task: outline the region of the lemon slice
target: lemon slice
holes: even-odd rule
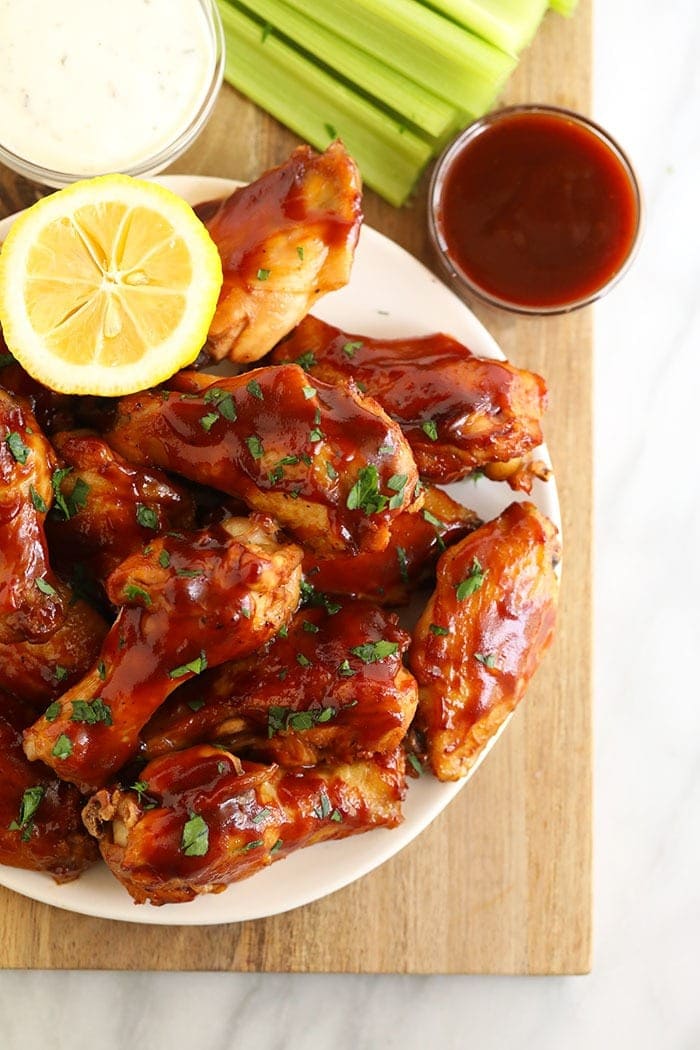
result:
[[[46,386],[64,393],[115,396],[142,390],[166,380],[179,369],[193,362],[204,344],[222,283],[221,258],[207,231],[187,203],[162,186],[121,175],[108,175],[80,181],[39,201],[16,219],[0,252],[0,322],[7,345],[25,370]]]

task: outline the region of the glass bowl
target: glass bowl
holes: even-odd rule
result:
[[[77,172],[58,170],[36,163],[28,157],[21,156],[0,144],[0,162],[31,181],[55,188],[62,188],[78,180],[115,171],[135,177],[148,177],[165,169],[192,145],[210,117],[222,83],[225,59],[225,39],[216,0],[196,0],[202,10],[210,39],[212,56],[210,77],[204,94],[195,112],[184,126],[179,126],[170,142],[131,165],[122,167],[107,167],[102,170]]]
[[[605,130],[586,117],[563,108],[541,104],[531,104],[507,107],[489,114],[471,124],[448,145],[438,160],[432,175],[428,196],[428,223],[431,242],[444,271],[455,290],[465,299],[474,297],[490,305],[521,314],[556,314],[568,312],[590,304],[605,294],[620,280],[631,264],[638,247],[642,224],[642,199],[638,180],[631,163],[621,148]],[[618,169],[617,175],[626,186],[629,193],[629,213],[627,225],[627,239],[620,257],[610,272],[601,277],[600,283],[554,301],[529,301],[496,287],[494,280],[488,288],[458,260],[454,237],[447,233],[444,212],[446,186],[455,162],[483,135],[494,128],[503,130],[507,122],[523,115],[564,123],[567,128],[591,137],[600,153],[606,155],[606,162]],[[488,229],[503,229],[498,215],[490,214]],[[522,245],[524,236],[522,229],[516,231]],[[516,266],[518,257],[514,256],[509,262]],[[544,221],[548,221],[545,207]]]

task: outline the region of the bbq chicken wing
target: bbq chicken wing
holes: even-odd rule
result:
[[[417,473],[411,452],[397,425],[372,401],[348,389],[311,380],[298,365],[257,369],[243,375],[216,380],[194,372],[181,373],[174,381],[181,391],[144,392],[119,400],[116,422],[105,436],[109,443],[130,462],[167,469],[242,499],[250,508],[272,515],[296,538],[315,549],[384,549],[389,539],[389,524],[401,511],[419,508],[422,498],[416,497]]]
[[[104,580],[125,558],[145,545],[156,532],[187,530],[194,526],[195,512],[194,502],[189,492],[158,470],[146,470],[127,463],[100,437],[88,431],[57,433],[53,439],[54,447],[65,464],[57,490],[57,512],[48,525],[49,542],[58,568],[69,567],[78,559],[100,580]]]
[[[540,422],[546,403],[546,388],[541,377],[502,361],[478,358],[456,340],[442,333],[420,338],[381,340],[348,333],[309,315],[273,353],[271,360],[277,363],[303,360],[311,374],[331,383],[354,380],[399,423],[412,448],[422,478],[437,483],[453,482],[477,469],[489,469],[492,464],[501,465],[493,477],[529,490],[533,476],[548,476],[544,464],[534,463],[524,470],[523,460],[542,440]]]
[[[40,762],[29,762],[22,749],[22,729],[26,722],[25,709],[11,697],[0,693],[0,863],[20,868],[48,872],[58,884],[75,879],[99,857],[97,844],[87,833],[81,819],[81,812],[85,801],[75,787],[58,779],[52,771]]]
[[[531,504],[514,503],[496,518],[444,553],[438,563],[437,585],[417,625],[409,655],[409,665],[419,683],[419,704],[415,725],[424,735],[431,767],[439,780],[455,780],[465,775],[496,731],[520,700],[553,637],[558,587],[554,567],[560,555],[556,527]]]
[[[282,166],[273,169],[221,202],[203,205],[197,209],[221,255],[224,278],[219,300],[209,331],[207,349],[212,359],[251,362],[260,359],[306,314],[319,297],[347,284],[361,224],[361,183],[358,169],[340,142],[333,143],[321,156],[307,146],[299,146]]]
[[[389,543],[385,551],[354,554],[335,552],[322,556],[310,551],[305,552],[303,566],[306,577],[319,592],[372,600],[383,605],[402,605],[410,601],[417,587],[430,573],[441,551],[479,526],[481,522],[475,513],[459,504],[439,488],[426,487],[423,509],[418,513],[401,513],[392,524]]]
[[[52,703],[43,716],[25,732],[25,750],[28,758],[44,760],[61,777],[89,791],[101,786],[136,752],[139,732],[156,709],[177,686],[211,666],[247,655],[267,642],[290,617],[299,602],[301,549],[278,543],[275,528],[269,520],[232,519],[195,533],[156,537],[143,552],[129,557],[106,581],[109,600],[122,608],[102,647],[99,659],[83,679]]]
[[[75,399],[68,395],[56,392],[44,386],[28,374],[19,364],[8,350],[0,331],[0,387],[15,398],[20,398],[27,402],[44,433],[53,434],[56,430],[69,428],[74,425],[74,407]]]
[[[401,752],[351,765],[337,764],[293,774],[276,767],[243,762],[224,750],[205,745],[153,759],[144,769],[132,789],[106,789],[97,793],[85,807],[83,818],[91,833],[97,837],[103,858],[137,903],[165,904],[192,900],[196,895],[224,890],[230,884],[250,876],[298,848],[331,839],[339,839],[380,827],[393,827],[401,823],[401,803],[405,791],[404,764]]]
[[[395,750],[407,732],[417,704],[417,687],[413,677],[403,666],[402,659],[411,637],[399,627],[396,616],[369,604],[360,602],[344,607],[326,601],[325,607],[303,608],[266,650],[239,662],[226,664],[183,686],[164,704],[144,730],[145,750],[149,757],[201,741],[224,740],[236,753],[244,747],[266,761],[278,762],[286,768],[309,766],[322,760],[349,761]]]
[[[44,525],[52,498],[52,472],[56,464],[55,456],[28,405],[0,388],[0,643],[23,641],[40,641],[50,636],[62,622],[65,612],[58,588],[57,580],[50,567]]]

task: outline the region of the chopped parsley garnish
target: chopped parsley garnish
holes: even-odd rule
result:
[[[248,382],[246,386],[247,391],[254,397],[260,400],[264,400],[264,395],[258,381],[253,379]]]
[[[48,508],[46,502],[43,498],[37,491],[33,485],[30,485],[29,491],[34,509],[39,513],[46,513]]]
[[[35,585],[42,594],[49,596],[56,596],[57,593],[55,589],[49,582],[40,577],[35,579]]]
[[[429,420],[421,424],[422,431],[427,435],[430,440],[435,441],[438,439],[437,425],[433,420]]]
[[[379,447],[378,452],[383,455],[392,454],[395,450],[395,446],[392,444],[384,444]]]
[[[296,653],[296,660],[299,665],[306,668],[312,665],[312,661],[302,653]]]
[[[357,673],[350,665],[348,659],[344,659],[338,668],[338,674],[343,677],[349,677],[353,676]]]
[[[311,386],[305,385],[302,387],[302,391],[306,400],[307,400],[313,397],[317,394],[317,389]]]
[[[45,793],[45,786],[37,785],[24,790],[20,804],[18,818],[8,825],[8,829],[22,832],[21,838],[24,842],[29,840],[33,827],[33,818]]]
[[[131,785],[130,790],[134,791],[137,795],[140,803],[142,801],[142,797],[148,790],[148,783],[144,781],[137,781]]]
[[[56,665],[54,669],[54,675],[56,682],[61,682],[67,677],[68,673],[68,669],[61,665]]]
[[[153,508],[149,507],[144,504],[138,503],[136,506],[136,521],[143,527],[148,528],[153,530],[157,530],[159,524],[157,512]]]
[[[449,629],[435,623],[431,623],[429,628],[432,634],[436,636],[445,636],[449,635]]]
[[[484,570],[476,557],[474,557],[467,577],[456,586],[456,597],[458,601],[462,601],[477,592],[481,587],[489,570]]]
[[[278,636],[282,638],[287,638],[288,636],[288,627],[287,625],[284,625],[279,629]]]
[[[283,843],[281,839],[277,839],[276,841],[270,849],[270,854],[277,852],[282,847]]]
[[[234,422],[237,418],[237,412],[230,393],[227,391],[217,387],[212,387],[204,393],[204,401],[213,405],[218,414],[229,421]]]
[[[379,480],[377,468],[371,464],[359,470],[356,482],[349,491],[346,502],[348,509],[353,510],[363,510],[367,516],[383,511],[388,502],[388,498],[379,492]]]
[[[206,669],[207,665],[206,653],[202,650],[198,657],[187,663],[175,668],[168,672],[169,677],[174,679],[182,677],[189,673],[200,674]]]
[[[326,819],[330,814],[332,809],[325,785],[320,789],[319,796],[319,805],[314,807],[313,812],[318,819]]]
[[[342,347],[342,351],[350,358],[354,357],[355,352],[362,347],[363,343],[360,339],[359,341],[346,341]]]
[[[477,652],[478,653],[474,653],[474,658],[483,665],[488,668],[494,668],[496,661],[496,655],[493,653],[486,654]]]
[[[67,497],[62,494],[61,487],[64,480],[72,471],[72,467],[58,469],[53,472],[51,481],[56,508],[62,512],[65,521],[74,516],[85,506],[90,487],[82,478],[77,478],[72,491]]]
[[[72,701],[72,710],[71,721],[94,725],[99,723],[103,723],[108,726],[112,726],[112,721],[111,708],[99,697],[87,701],[79,700]]]
[[[307,371],[317,363],[313,351],[308,350],[295,359],[295,362],[305,371]]]
[[[99,660],[97,664],[97,668],[98,676],[102,682],[106,679],[107,672],[105,664],[103,660]]]
[[[247,852],[256,848],[263,846],[264,842],[262,839],[257,839],[249,842],[241,847],[241,852]]]
[[[309,441],[314,442],[322,441],[324,437],[323,432],[317,427],[315,427],[310,430],[309,435]]]
[[[307,605],[324,608],[329,615],[334,615],[338,613],[342,607],[339,603],[334,601],[327,595],[322,592],[316,590],[316,588],[306,580],[302,579],[300,589],[302,604]]]
[[[338,809],[334,809],[330,815],[330,819],[335,822],[343,822],[343,815]]]
[[[170,554],[166,549],[162,549],[159,554],[158,559],[159,563],[163,568],[167,569],[170,565]]]
[[[53,701],[46,710],[44,716],[47,721],[52,722],[57,718],[61,710],[61,705],[57,701]],[[59,680],[57,674],[57,680]]]
[[[256,276],[259,281],[265,281],[269,278],[270,274],[270,270],[263,268],[258,269]]]
[[[438,530],[443,531],[447,528],[446,524],[435,516],[427,509],[423,509],[421,513],[425,521],[426,521]]]
[[[190,812],[189,817],[183,828],[181,842],[181,850],[187,856],[204,856],[208,852],[209,844],[209,830],[207,824],[201,816]]]
[[[350,651],[366,664],[378,662],[396,653],[399,647],[397,643],[391,642],[384,640],[380,640],[376,642],[367,643],[355,647],[351,647]]]
[[[272,810],[268,807],[263,807],[252,819],[252,823],[257,825],[261,823],[265,820],[272,815]]]
[[[303,630],[308,633],[318,633],[320,629],[318,626],[310,621],[305,620],[303,623]]]
[[[181,568],[176,570],[176,576],[183,578],[195,578],[200,577],[205,575],[204,570],[202,569],[187,569]]]
[[[387,482],[387,487],[397,493],[389,499],[389,509],[397,509],[402,506],[405,486],[409,476],[403,474],[396,474],[391,476]]]
[[[124,594],[127,600],[131,602],[132,601],[141,602],[147,606],[151,606],[152,602],[150,595],[142,588],[136,585],[129,584],[124,587]]]
[[[420,776],[424,773],[423,765],[415,754],[409,753],[407,756],[407,760],[418,775]]]
[[[71,741],[65,734],[61,734],[57,739],[53,747],[51,752],[53,756],[62,760],[66,759],[72,754],[73,748]]]
[[[330,461],[326,461],[325,467],[327,475],[330,480],[336,480],[338,477],[338,472]]]
[[[304,259],[304,247],[300,245],[295,249],[299,258],[303,261]]]
[[[9,352],[0,354],[0,369],[10,365],[16,363],[16,360],[13,355]]]
[[[201,417],[200,418],[200,424],[205,431],[208,433],[220,417],[218,413],[214,412],[210,412]]]
[[[229,771],[229,765],[224,761],[218,761],[217,764],[217,770],[220,775],[226,775]]]
[[[481,478],[485,476],[485,471],[478,469],[473,471],[468,475],[466,479],[473,482],[477,482]]]
[[[399,569],[400,577],[403,582],[408,583],[409,581],[407,553],[404,547],[398,546],[397,545],[396,552]]]
[[[25,445],[19,433],[15,432],[10,432],[7,436],[5,440],[9,450],[15,460],[22,465],[26,464],[29,455],[31,451],[29,447]]]
[[[245,440],[251,456],[255,459],[261,459],[264,451],[261,439],[256,435],[250,435]]]
[[[200,698],[194,698],[187,701],[187,706],[194,712],[198,711],[205,705],[205,701]]]

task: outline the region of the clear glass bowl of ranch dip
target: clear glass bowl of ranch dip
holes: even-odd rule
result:
[[[144,177],[162,171],[191,145],[211,114],[222,81],[224,62],[224,37],[215,0],[35,0],[0,0],[0,162],[33,181],[59,188],[81,178],[114,172]]]

